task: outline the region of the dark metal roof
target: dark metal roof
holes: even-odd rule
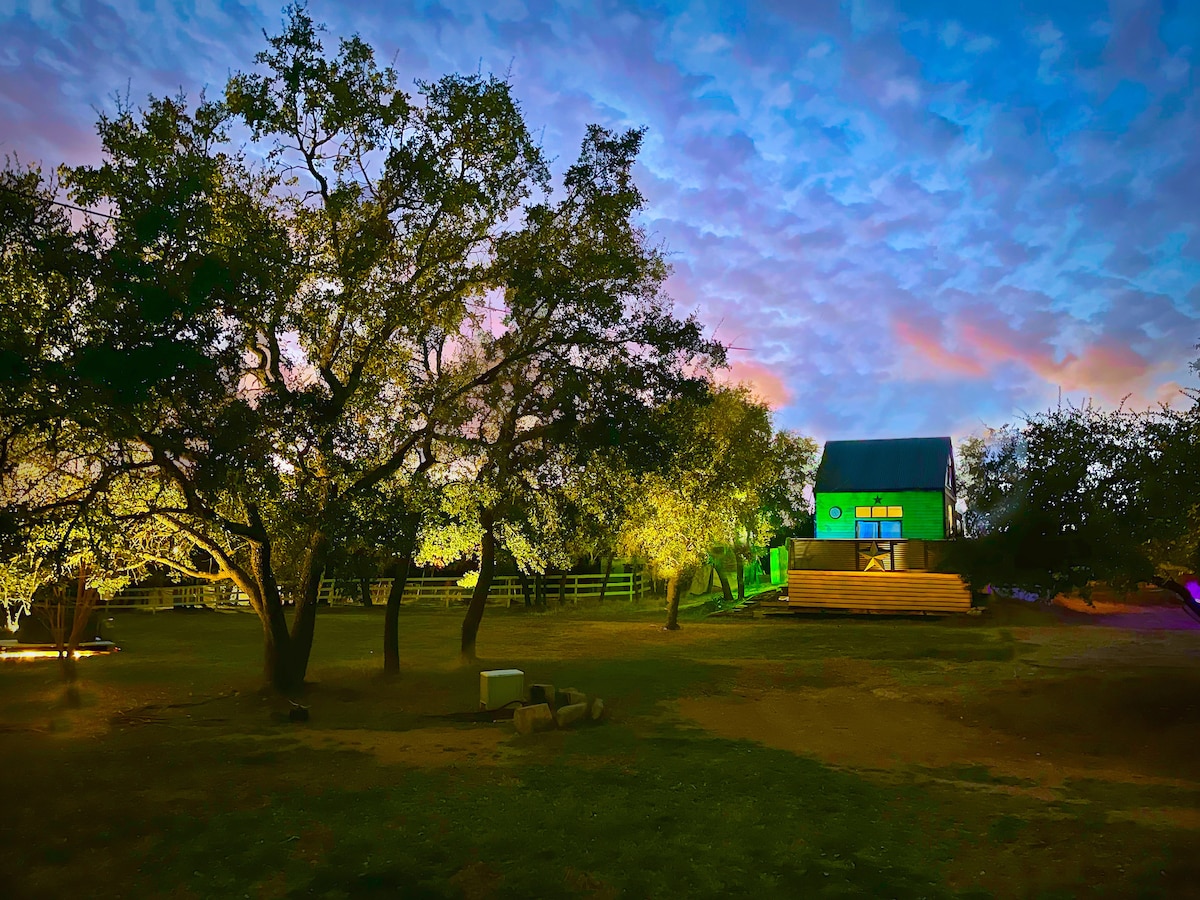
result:
[[[947,480],[947,467],[951,465],[952,445],[949,437],[899,439],[827,442],[815,479],[814,492],[930,490],[944,490]]]

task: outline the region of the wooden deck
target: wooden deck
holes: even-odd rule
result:
[[[833,611],[907,615],[911,614],[944,615],[969,612],[971,608],[971,594],[958,575],[927,572],[834,571],[791,570],[788,574],[788,597],[760,604],[763,612],[794,612]]]

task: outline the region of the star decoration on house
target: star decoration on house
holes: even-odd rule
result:
[[[883,501],[881,496],[875,496],[873,500],[873,505],[881,505]]]
[[[883,549],[877,541],[872,541],[868,547],[859,551],[859,556],[865,560],[863,571],[877,570],[882,571],[889,571],[891,567],[891,547]]]

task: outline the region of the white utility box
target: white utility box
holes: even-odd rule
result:
[[[516,669],[483,671],[480,675],[480,708],[487,710],[498,709],[512,702],[524,700],[524,671]]]

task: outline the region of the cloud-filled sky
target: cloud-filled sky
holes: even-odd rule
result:
[[[760,0],[744,3],[357,0],[353,4],[311,0],[309,12],[336,36],[359,32],[408,81],[455,71],[507,72],[532,128],[561,166],[573,158],[587,123],[648,129],[637,180],[649,200],[644,225],[670,251],[675,270],[668,285],[681,313],[695,312],[717,338],[734,345],[732,377],[749,380],[777,410],[777,423],[826,439],[967,433],[1067,399],[1146,405],[1198,384],[1188,367],[1200,338],[1200,3],[1190,0],[986,0]],[[279,31],[282,4],[265,0],[0,0],[0,152],[52,164],[96,159],[95,110],[112,110],[114,94],[219,93],[231,71],[249,68],[266,30]]]

